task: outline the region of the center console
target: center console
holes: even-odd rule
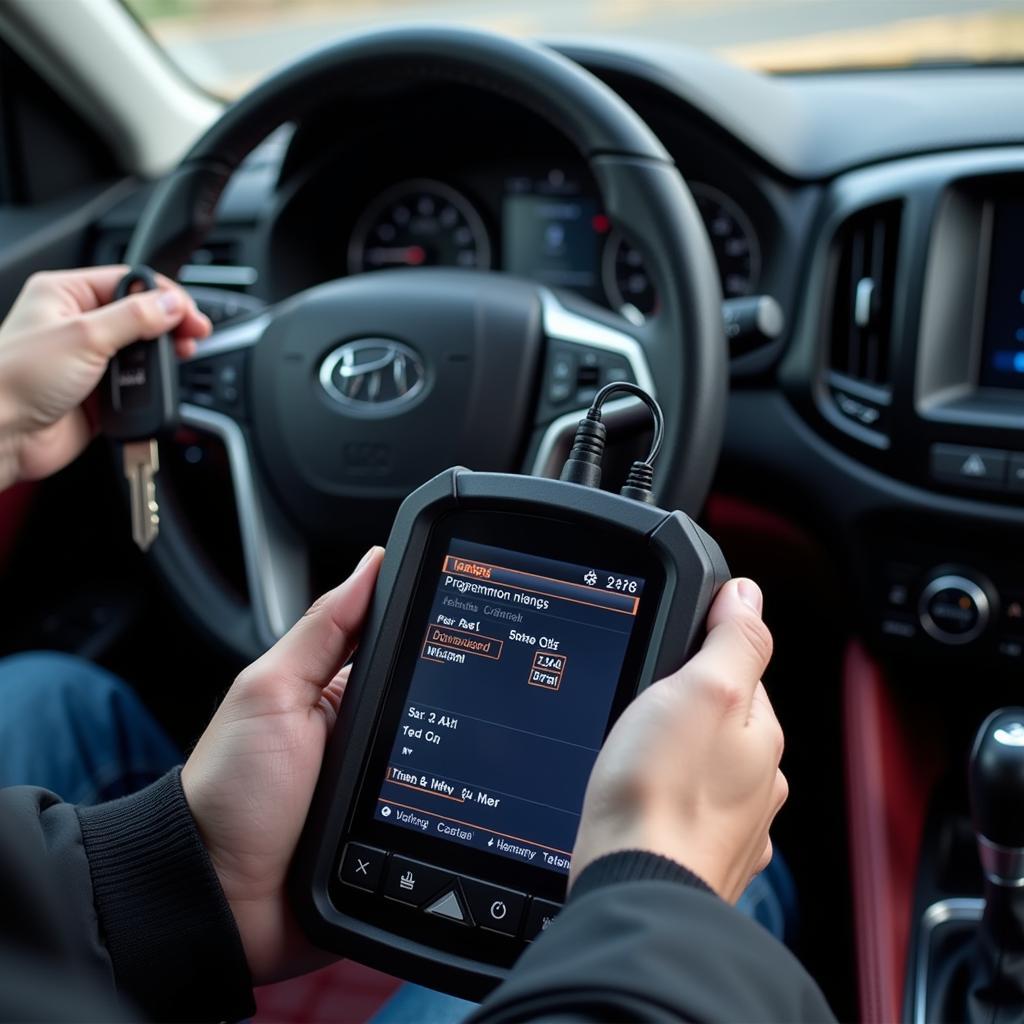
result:
[[[1010,148],[919,157],[852,173],[837,181],[825,201],[817,251],[812,255],[808,304],[780,374],[789,400],[819,436],[842,454],[851,500],[857,486],[872,492],[869,512],[847,514],[857,534],[851,568],[859,578],[868,634],[879,648],[913,658],[980,659],[1001,672],[1024,667],[1024,562],[1015,555],[1024,516],[1024,316],[1024,149]]]
[[[853,663],[872,666],[844,678],[844,725],[862,1020],[980,1020],[976,1008],[996,1002],[1024,1010],[1011,991],[1018,975],[993,969],[996,944],[1016,959],[1017,894],[986,879],[986,858],[1016,847],[973,820],[966,768],[976,729],[994,707],[1019,704],[1024,652],[1024,296],[1024,147],[1007,146],[913,157],[851,171],[830,184],[822,202],[805,278],[805,301],[780,370],[784,404],[762,395],[742,396],[745,432],[732,445],[755,468],[764,465],[816,504],[799,509],[782,493],[777,501],[795,517],[816,515],[844,578],[853,580],[853,628],[865,643]],[[774,412],[780,424],[762,434],[752,428]]]

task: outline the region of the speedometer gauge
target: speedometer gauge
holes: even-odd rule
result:
[[[731,298],[752,294],[758,285],[761,265],[760,249],[757,237],[749,220],[737,203],[716,189],[700,183],[693,183],[690,188],[712,244],[724,297]],[[629,319],[640,321],[654,313],[657,307],[657,297],[640,253],[619,233],[615,232],[609,238],[603,257],[603,281],[610,304]]]
[[[491,249],[487,231],[479,214],[466,197],[446,184],[428,179],[414,179],[393,186],[372,201],[357,222],[352,234],[348,254],[349,273],[400,267],[449,266],[471,269],[488,269],[491,264]]]

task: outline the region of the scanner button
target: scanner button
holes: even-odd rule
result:
[[[517,934],[525,905],[526,897],[520,893],[476,880],[463,878],[462,882],[470,909],[478,925],[483,928],[513,936]]]
[[[439,916],[460,924],[471,925],[472,921],[460,897],[457,889],[453,889],[433,900],[423,908],[425,912],[434,915]]]
[[[426,903],[443,889],[453,885],[455,876],[439,869],[399,856],[391,856],[383,888],[384,895],[407,904],[419,907]]]
[[[387,856],[384,851],[356,843],[349,843],[346,848],[339,869],[339,877],[344,883],[372,891],[377,889]]]
[[[524,929],[524,938],[527,942],[531,942],[540,934],[545,931],[562,908],[560,904],[534,897],[531,901],[527,914]]]

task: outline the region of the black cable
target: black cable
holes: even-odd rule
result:
[[[664,418],[661,408],[651,395],[637,385],[625,380],[607,384],[597,392],[585,417],[579,422],[573,444],[562,470],[560,478],[565,481],[592,487],[600,487],[607,428],[602,421],[601,408],[612,394],[623,393],[641,399],[651,412],[654,426],[651,448],[646,459],[634,461],[620,494],[635,500],[653,503],[653,465],[662,445],[664,433]]]
[[[654,429],[651,448],[647,457],[644,462],[652,466],[663,444],[664,426],[664,417],[661,407],[649,393],[637,385],[627,381],[620,381],[607,384],[599,390],[594,399],[588,412],[588,416],[595,411],[599,412],[603,405],[611,395],[622,392],[638,398],[643,401],[651,412],[654,425]]]

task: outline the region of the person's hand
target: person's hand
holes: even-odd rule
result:
[[[44,478],[69,464],[90,441],[95,431],[83,405],[100,381],[112,355],[135,340],[149,340],[172,330],[180,356],[192,353],[196,340],[208,336],[212,326],[183,288],[161,276],[158,289],[111,301],[117,285],[128,271],[127,265],[100,268],[38,273],[29,278],[0,328],[0,489],[18,481]]]
[[[771,860],[770,824],[788,796],[788,785],[779,767],[784,737],[760,678],[771,656],[772,638],[761,618],[762,594],[752,580],[734,579],[723,586],[708,616],[708,634],[700,651],[676,673],[652,685],[625,710],[602,748],[590,778],[572,862],[570,886],[588,864],[608,853],[636,849],[662,854],[694,872],[726,900],[735,902],[753,876]]]
[[[235,918],[255,983],[262,984],[320,966],[331,958],[306,943],[290,911],[286,893],[286,875],[308,811],[328,737],[336,719],[348,674],[345,664],[355,650],[380,567],[382,548],[373,548],[344,583],[319,599],[285,637],[238,676],[184,767],[181,775],[184,792]]]

